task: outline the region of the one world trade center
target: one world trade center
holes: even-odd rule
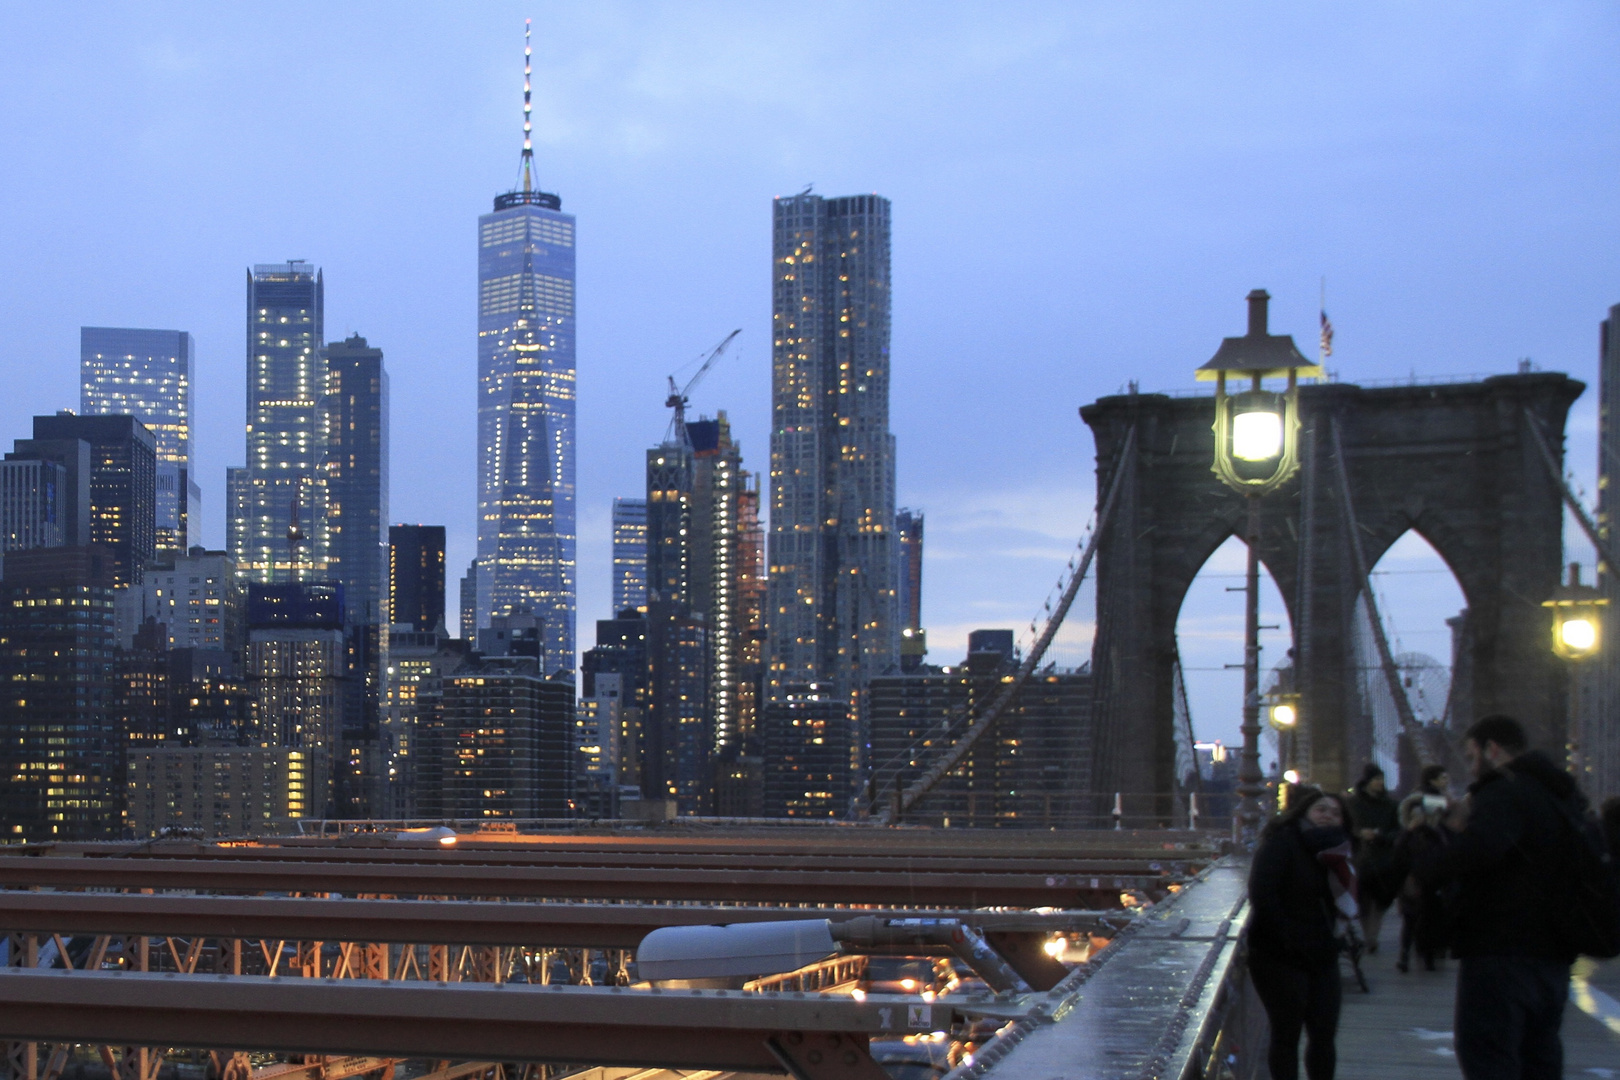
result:
[[[483,629],[495,618],[533,615],[538,632],[541,670],[545,675],[574,668],[576,604],[575,411],[575,219],[562,211],[558,195],[539,190],[534,181],[530,112],[530,51],[525,33],[524,134],[519,188],[495,197],[493,211],[479,218],[479,321],[477,624]]]

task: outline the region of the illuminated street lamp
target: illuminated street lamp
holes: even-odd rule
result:
[[[1581,584],[1579,576],[1579,564],[1573,563],[1569,567],[1569,581],[1555,592],[1553,597],[1542,605],[1552,610],[1552,639],[1554,652],[1564,659],[1578,662],[1596,655],[1601,645],[1602,629],[1601,608],[1609,603],[1596,588]]]
[[[1197,378],[1216,382],[1213,472],[1229,487],[1247,500],[1247,570],[1243,721],[1244,744],[1239,762],[1239,802],[1234,822],[1235,838],[1251,847],[1257,838],[1262,812],[1259,798],[1265,790],[1259,750],[1260,718],[1258,617],[1260,498],[1290,479],[1298,469],[1299,378],[1320,376],[1323,369],[1304,358],[1289,335],[1270,335],[1268,328],[1269,293],[1257,288],[1248,295],[1248,332],[1245,336],[1225,338],[1214,357],[1198,369]],[[1266,390],[1265,380],[1287,379],[1285,390]],[[1229,380],[1238,388],[1229,393]]]
[[[1270,708],[1270,723],[1281,734],[1286,734],[1295,730],[1299,717],[1299,695],[1295,694],[1274,695]]]
[[[1579,563],[1570,563],[1568,582],[1556,590],[1552,598],[1542,604],[1551,610],[1552,647],[1556,655],[1570,662],[1568,766],[1579,778],[1584,770],[1581,758],[1584,747],[1580,727],[1582,712],[1580,706],[1581,677],[1577,669],[1582,662],[1598,654],[1602,643],[1602,608],[1609,602],[1596,588],[1580,583]]]

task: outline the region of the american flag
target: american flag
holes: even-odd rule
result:
[[[1332,355],[1333,351],[1332,345],[1334,333],[1333,326],[1325,309],[1320,311],[1320,355],[1325,358]]]

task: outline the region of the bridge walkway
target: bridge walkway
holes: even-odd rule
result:
[[[1355,985],[1345,963],[1345,990],[1338,1045],[1338,1080],[1458,1080],[1460,1073],[1454,1054],[1452,1038],[1456,961],[1447,960],[1432,974],[1416,962],[1408,975],[1396,971],[1400,922],[1398,913],[1392,909],[1384,925],[1378,954],[1363,958],[1363,969],[1372,992],[1364,995]],[[1563,1025],[1567,1077],[1572,1080],[1620,1080],[1620,960],[1598,966],[1585,961],[1577,971]],[[1583,1001],[1598,1017],[1577,1005]]]

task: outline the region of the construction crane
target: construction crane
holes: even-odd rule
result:
[[[735,337],[742,331],[740,327],[731,332],[703,357],[701,365],[684,387],[678,388],[673,373],[668,378],[669,393],[665,404],[674,410],[671,428],[674,442],[685,442],[687,438],[685,412],[689,399],[688,395],[722,355]]]

